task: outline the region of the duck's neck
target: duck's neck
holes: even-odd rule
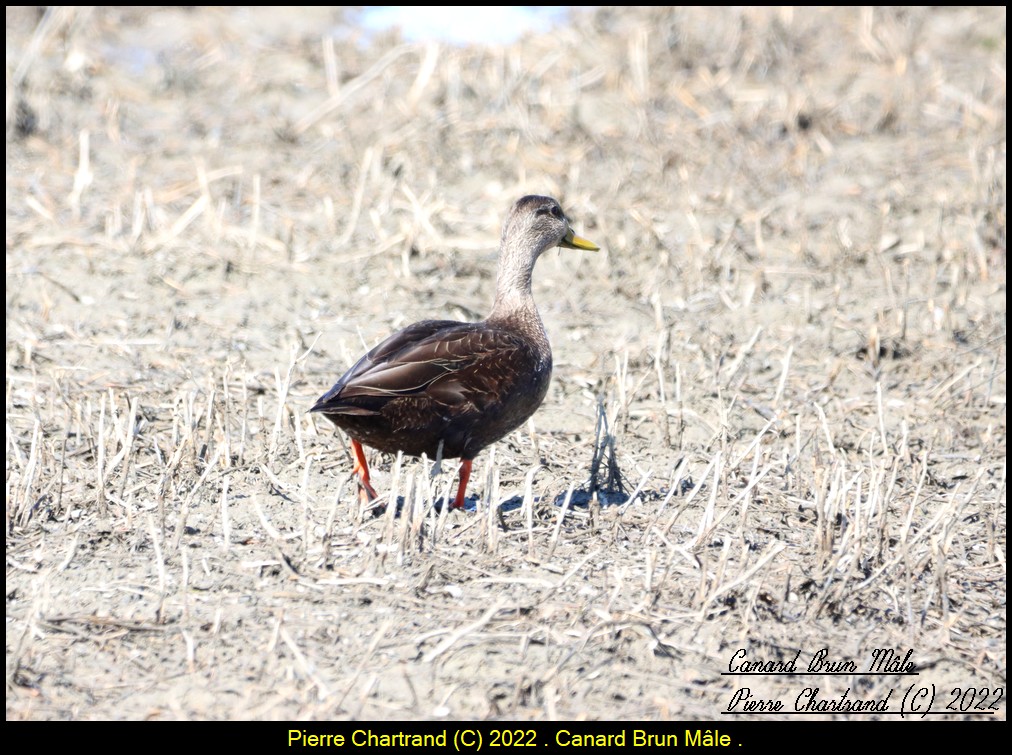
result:
[[[504,291],[500,289],[497,293],[491,312],[488,318],[489,321],[519,320],[526,322],[539,329],[543,327],[532,293],[529,287],[524,293],[513,289]]]
[[[501,325],[522,331],[527,338],[536,343],[545,356],[550,359],[550,348],[546,333],[532,293],[532,275],[533,263],[517,264],[516,258],[509,255],[501,255],[497,279],[497,291],[491,313],[485,322],[494,325]]]

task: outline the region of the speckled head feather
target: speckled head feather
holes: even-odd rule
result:
[[[538,257],[546,250],[556,246],[590,250],[597,250],[597,246],[574,235],[559,203],[551,197],[528,195],[515,202],[505,220],[501,236],[496,298],[489,321],[525,313],[532,322],[535,318],[540,326],[531,290],[532,272]]]

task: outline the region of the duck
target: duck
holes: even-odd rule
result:
[[[600,250],[597,244],[575,235],[559,201],[547,196],[527,195],[514,202],[506,217],[500,239],[495,298],[489,315],[482,321],[422,320],[396,332],[365,353],[309,410],[323,415],[350,438],[354,473],[358,479],[362,497],[369,502],[379,497],[372,485],[364,445],[381,452],[436,459],[460,459],[458,487],[451,509],[463,509],[473,461],[480,452],[526,422],[542,404],[549,387],[552,370],[552,349],[532,293],[532,275],[537,259],[553,247],[592,251]]]

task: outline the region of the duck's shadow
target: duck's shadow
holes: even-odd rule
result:
[[[629,502],[633,496],[624,492],[615,492],[593,491],[581,489],[573,491],[569,503],[570,509],[585,509],[590,507],[596,495],[599,504],[602,508],[623,505]],[[501,513],[506,514],[522,509],[524,500],[521,494],[500,502],[496,507]],[[467,513],[477,513],[481,497],[476,495],[465,498],[465,505],[460,511]],[[446,502],[444,498],[437,498],[430,504],[426,503],[423,510],[424,514],[428,515],[432,509],[440,515]],[[667,491],[647,490],[639,493],[636,497],[641,500],[656,500],[664,497]],[[560,508],[566,505],[567,492],[562,492],[551,498],[551,504]],[[395,518],[403,515],[406,503],[404,497],[398,496],[396,503]],[[381,505],[373,509],[374,516],[386,515],[387,505]],[[683,483],[681,493],[683,494],[692,488],[691,484],[686,487]],[[534,504],[542,502],[542,497],[534,497]]]

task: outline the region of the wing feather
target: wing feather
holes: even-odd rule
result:
[[[503,386],[489,380],[489,376],[509,377],[513,371],[501,368],[509,365],[518,351],[526,348],[523,339],[510,331],[489,327],[487,323],[462,323],[450,321],[423,321],[395,333],[368,352],[313,406],[312,411],[336,414],[377,414],[388,401],[404,397],[424,397],[449,408],[469,404],[480,407],[488,394]]]

